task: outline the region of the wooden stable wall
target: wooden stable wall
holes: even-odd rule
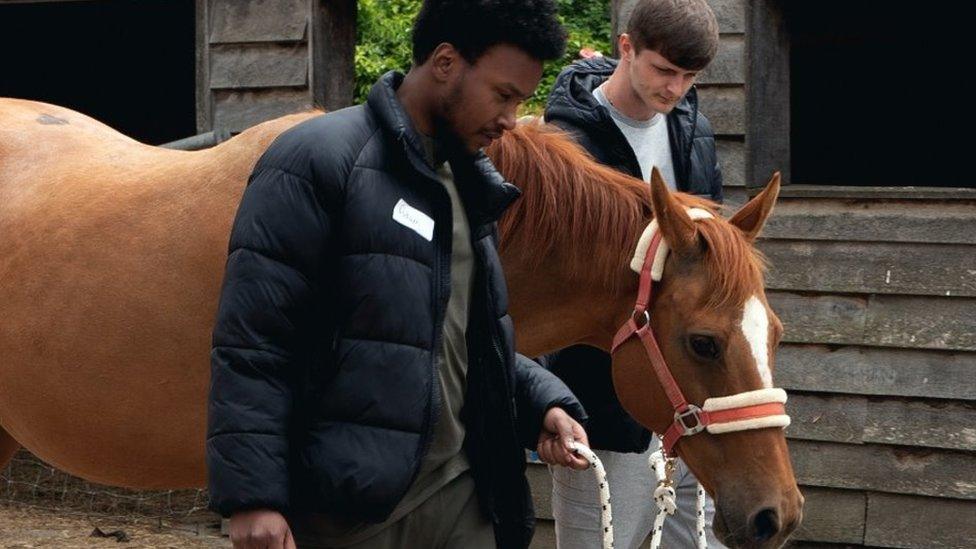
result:
[[[353,81],[353,57],[355,42],[355,0],[197,0],[197,128],[199,133],[215,130],[225,130],[235,133],[263,121],[318,106],[333,109],[349,105],[352,101]]]
[[[791,544],[796,547],[846,546],[926,548],[976,548],[976,189],[860,188],[786,185],[760,246],[772,263],[767,285],[769,301],[787,328],[776,362],[776,383],[789,391],[793,424],[787,431],[797,477],[807,501],[803,525]],[[788,94],[774,93],[769,79],[783,77],[784,52],[773,50],[782,37],[746,40],[762,1],[747,7],[745,0],[709,0],[720,21],[720,54],[699,81],[700,106],[715,128],[725,183],[726,203],[733,207],[746,201],[776,168],[788,172]],[[553,547],[549,477],[542,465],[529,464],[540,523],[534,547]],[[635,0],[615,0],[615,19],[624,21]],[[759,135],[770,124],[779,124],[778,134]],[[757,181],[746,180],[746,171],[755,171]],[[748,151],[747,143],[764,150]]]
[[[776,381],[789,391],[793,425],[787,430],[797,476],[807,497],[807,518],[798,539],[880,547],[976,547],[976,302],[976,192],[929,189],[852,189],[806,186],[785,189],[760,247],[773,263],[767,282],[769,300],[787,328],[777,359]]]

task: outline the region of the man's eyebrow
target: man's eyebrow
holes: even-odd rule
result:
[[[511,83],[504,83],[500,86],[506,89],[506,90],[523,99],[529,98],[533,94],[522,92],[518,87]]]

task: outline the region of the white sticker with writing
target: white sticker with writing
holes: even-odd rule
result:
[[[424,238],[428,241],[432,241],[435,223],[433,219],[421,211],[411,206],[402,199],[400,199],[394,208],[392,216],[395,221],[414,231]]]

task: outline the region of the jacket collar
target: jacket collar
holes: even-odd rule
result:
[[[463,151],[458,147],[449,148],[448,158],[472,227],[494,223],[521,193],[517,187],[506,181],[482,150],[473,155]],[[413,169],[440,186],[437,176],[425,159],[426,155],[422,139],[396,95],[396,91],[405,76],[395,71],[389,71],[374,84],[367,98],[367,106],[376,116],[383,130],[397,145],[398,152],[402,153]]]

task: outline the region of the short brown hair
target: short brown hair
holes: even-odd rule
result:
[[[686,70],[702,70],[709,64],[717,52],[719,41],[718,23],[712,10],[705,0],[639,0],[633,10],[626,27],[626,31],[638,53],[645,48],[657,51],[672,63]]]

